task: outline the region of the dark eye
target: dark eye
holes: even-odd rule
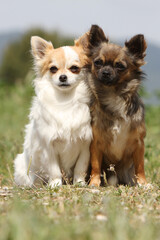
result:
[[[59,69],[55,66],[52,66],[50,69],[51,74],[52,73],[56,73],[58,70]]]
[[[103,65],[103,61],[100,59],[94,61],[94,65],[98,67]]]
[[[122,71],[126,69],[126,66],[120,62],[117,62],[115,65],[115,66],[118,70]]]
[[[73,73],[79,73],[80,72],[80,68],[78,66],[74,65],[70,67],[70,71]]]

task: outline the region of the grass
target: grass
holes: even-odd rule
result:
[[[24,125],[28,122],[27,116],[29,112],[30,103],[33,92],[32,88],[29,84],[21,85],[19,84],[13,87],[0,86],[0,240],[20,240],[49,239],[67,240],[71,239],[86,240],[94,239],[127,240],[156,240],[160,239],[160,142],[160,107],[146,107],[146,116],[147,136],[145,142],[146,147],[145,156],[145,163],[146,175],[148,182],[152,183],[152,187],[148,188],[140,187],[129,187],[125,186],[113,187],[101,187],[97,189],[92,189],[88,187],[73,186],[68,185],[52,190],[45,186],[33,189],[21,188],[17,188],[13,182],[13,160],[18,152],[22,151]]]

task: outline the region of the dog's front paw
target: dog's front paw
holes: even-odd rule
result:
[[[57,178],[53,180],[50,180],[49,183],[49,187],[54,188],[62,186],[62,179],[58,178]]]
[[[147,185],[147,181],[146,181],[145,177],[137,177],[137,183],[139,186],[146,185]]]
[[[99,187],[101,182],[99,178],[95,177],[92,177],[90,182],[89,185],[91,187]]]
[[[86,184],[85,180],[83,179],[85,178],[74,178],[73,183],[75,185],[85,186]]]

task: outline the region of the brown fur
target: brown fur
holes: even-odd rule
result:
[[[137,35],[128,42],[126,42],[124,47],[109,43],[107,37],[106,39],[102,29],[95,25],[93,25],[88,35],[88,45],[87,54],[92,62],[91,73],[88,82],[90,88],[93,94],[91,107],[93,134],[93,140],[91,144],[91,178],[90,185],[99,186],[101,182],[100,177],[102,170],[102,162],[104,161],[108,180],[112,185],[111,177],[113,174],[116,179],[115,183],[121,184],[120,183],[133,185],[137,183],[144,184],[146,183],[144,168],[144,140],[145,134],[144,111],[143,104],[138,94],[138,90],[142,77],[140,66],[144,64],[145,51],[147,46],[145,41],[143,35]],[[114,171],[110,172],[110,166],[114,166]]]

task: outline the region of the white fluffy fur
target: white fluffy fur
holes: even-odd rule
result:
[[[37,175],[47,178],[51,187],[54,187],[62,184],[62,169],[67,177],[73,177],[73,183],[81,182],[83,185],[85,182],[85,175],[88,167],[90,154],[89,149],[90,142],[92,137],[92,133],[90,123],[90,113],[88,105],[89,99],[89,95],[88,90],[83,80],[84,76],[82,70],[78,75],[74,73],[74,79],[77,83],[77,85],[67,91],[62,90],[54,86],[54,79],[50,78],[50,73],[48,72],[41,78],[36,78],[34,81],[36,96],[34,97],[29,117],[30,121],[26,127],[26,131],[24,145],[24,150],[22,154],[18,154],[14,162],[15,171],[14,175],[16,184],[27,186],[32,186]],[[29,175],[26,174],[31,160],[31,164],[29,170]],[[66,55],[66,61],[69,59]]]

